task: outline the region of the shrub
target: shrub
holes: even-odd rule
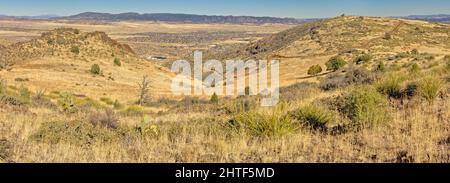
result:
[[[327,71],[333,71],[333,72],[338,70],[347,64],[348,63],[341,58],[343,57],[338,56],[334,56],[336,57],[333,57],[326,63]]]
[[[387,40],[391,40],[393,38],[392,34],[388,33],[385,33],[384,37],[383,35],[383,39]]]
[[[373,56],[369,54],[364,54],[359,56],[353,61],[357,64],[367,63],[371,61],[369,60],[372,60]]]
[[[61,93],[58,100],[58,104],[62,111],[65,112],[75,112],[75,99],[73,95],[68,93]]]
[[[7,84],[6,80],[0,80],[0,95],[6,95],[7,93]]]
[[[142,136],[151,137],[156,138],[160,136],[160,130],[158,126],[150,124],[150,121],[148,116],[146,115],[145,114],[142,118],[141,122],[137,125],[135,126],[135,130]]]
[[[412,97],[416,95],[417,93],[417,83],[413,82],[407,84],[405,89],[403,93],[405,93],[403,94],[409,97]]]
[[[1,140],[0,138],[0,162],[6,162],[10,161],[10,159],[13,155],[14,154],[13,145],[11,142],[6,139],[2,138]]]
[[[420,52],[416,49],[413,49],[413,51],[412,49],[410,53],[413,55],[418,55],[419,53]]]
[[[359,84],[357,85],[366,84],[370,84],[374,82],[377,78],[375,74],[371,72],[366,69],[358,67],[352,67],[347,70],[347,74],[343,75],[336,73],[330,75],[321,83],[320,87],[324,90],[331,90],[339,88],[347,87],[354,84]]]
[[[262,137],[277,137],[289,134],[296,130],[298,127],[288,114],[279,107],[270,113],[260,113],[252,111],[237,114],[234,118],[229,121],[228,124],[232,129],[238,132],[245,132],[255,136]]]
[[[124,106],[117,100],[115,100],[113,104],[113,108],[118,110],[123,108]]]
[[[398,98],[402,97],[402,86],[405,79],[402,75],[394,74],[390,74],[381,80],[377,85],[377,89],[380,93],[388,95],[389,97]]]
[[[420,70],[420,66],[416,63],[415,63],[411,65],[409,69],[409,71],[410,73],[415,74],[419,73],[421,69]]]
[[[308,70],[307,74],[310,75],[316,76],[318,74],[322,72],[322,69],[320,65],[315,65],[311,66]]]
[[[214,104],[218,104],[219,103],[219,99],[216,93],[214,93],[211,97],[210,102]]]
[[[114,112],[110,109],[106,109],[105,111],[101,112],[96,112],[90,115],[89,120],[89,122],[95,126],[96,127],[103,127],[107,128],[116,129],[118,126],[119,119],[118,118]]]
[[[21,86],[19,90],[19,99],[22,103],[26,104],[30,103],[31,97],[31,92],[28,90],[29,89],[23,86]]]
[[[302,82],[300,83],[296,83],[296,84],[285,87],[280,88],[280,99],[286,101],[301,100],[309,98],[313,96],[318,92],[320,92],[317,84],[316,83],[306,82]]]
[[[95,75],[100,75],[101,74],[101,70],[99,65],[97,64],[93,64],[91,67],[90,72]]]
[[[112,142],[113,141],[122,138],[124,133],[117,130],[113,130],[106,128],[98,128],[90,123],[81,121],[71,121],[69,122],[53,121],[51,122],[43,123],[36,132],[29,137],[34,140],[39,142],[43,142],[52,144],[65,143],[69,143],[77,145],[90,145],[96,143]]]
[[[114,64],[117,66],[121,66],[121,62],[119,58],[115,58],[114,60]]]
[[[387,100],[384,96],[377,92],[375,88],[371,86],[360,86],[355,88],[349,93],[344,96],[341,105],[339,105],[339,111],[351,120],[353,125],[354,126],[359,128],[364,127],[368,127],[380,124],[386,121],[388,118],[387,104],[388,104]]]
[[[126,115],[143,115],[145,112],[144,108],[142,106],[136,105],[132,105],[128,107],[123,111]]]
[[[70,50],[71,52],[77,55],[80,53],[80,50],[78,46],[72,46]]]
[[[327,124],[328,124],[334,120],[334,116],[332,112],[327,109],[317,106],[313,105],[310,105],[303,107],[292,113],[293,118],[297,120],[302,124],[305,124],[310,127],[314,129],[317,129],[324,130],[327,128]]]
[[[35,95],[31,98],[33,104],[37,106],[47,107],[48,108],[52,108],[50,109],[56,108],[56,105],[49,99],[45,96],[45,92],[41,90],[42,91],[37,91]]]
[[[384,63],[385,62],[380,61],[377,66],[375,70],[375,71],[380,72],[385,72],[386,71],[386,67]]]
[[[447,55],[444,57],[444,61],[446,61],[446,65],[447,69],[450,69],[450,55]]]
[[[113,105],[114,102],[109,98],[107,97],[101,97],[100,100],[101,101],[108,105]]]
[[[443,81],[436,76],[427,76],[423,78],[418,82],[418,91],[421,96],[422,97],[430,103],[434,103],[433,102],[437,97],[439,93],[443,86]]]

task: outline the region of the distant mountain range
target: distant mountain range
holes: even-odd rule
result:
[[[108,13],[86,12],[79,14],[65,17],[61,17],[58,19],[77,20],[85,20],[108,21],[137,20],[146,21],[153,21],[176,22],[206,23],[254,23],[258,24],[271,23],[295,24],[302,23],[309,20],[307,19],[281,18],[273,17],[265,17],[243,16],[221,16],[205,15],[183,14],[159,13],[146,14],[132,13],[134,12],[128,13],[112,14]]]
[[[50,14],[43,15],[31,16],[12,16],[1,14],[0,13],[0,18],[17,19],[21,19],[38,20],[52,19],[56,18],[61,17],[61,16]]]
[[[405,17],[401,17],[403,18],[419,20],[429,21],[432,22],[449,23],[450,23],[450,14],[438,14],[436,15],[412,15]]]
[[[260,24],[269,23],[294,24],[299,24],[312,21],[318,19],[302,19],[290,18],[268,17],[242,16],[226,16],[206,15],[184,14],[160,13],[146,13],[142,14],[133,12],[116,14],[93,12],[85,12],[79,14],[68,16],[61,16],[49,14],[50,15],[28,16],[16,16],[0,15],[0,18],[17,19],[44,19],[67,20],[80,20],[103,21],[152,21],[175,22],[204,23],[233,23],[237,24],[248,23]],[[393,18],[401,18],[444,23],[450,23],[450,14],[437,14],[435,15],[421,15],[399,16]]]

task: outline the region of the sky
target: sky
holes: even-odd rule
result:
[[[348,15],[381,16],[394,16],[417,15],[440,14],[450,14],[450,0],[126,0],[50,0],[0,0],[0,14],[5,15],[22,16],[52,14],[67,16],[85,12],[121,13],[126,12],[151,13],[180,13],[210,15],[236,15],[285,17],[300,18],[314,18],[333,17],[344,13]]]

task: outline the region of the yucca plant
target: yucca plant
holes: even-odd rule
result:
[[[303,107],[292,113],[293,118],[297,120],[302,124],[304,124],[312,128],[313,129],[324,130],[328,127],[326,126],[335,119],[334,114],[329,110],[325,108],[314,105],[309,105],[304,107]]]
[[[233,119],[229,121],[230,127],[238,132],[245,132],[255,136],[262,137],[278,137],[289,134],[298,129],[298,125],[295,124],[295,122],[287,112],[284,104],[278,104],[280,105],[268,113],[261,113],[253,111],[245,112],[237,114]]]

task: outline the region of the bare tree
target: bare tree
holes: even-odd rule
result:
[[[144,76],[142,80],[138,85],[139,85],[139,97],[138,104],[142,106],[147,101],[149,96],[148,95],[149,90],[150,86],[150,81],[148,80],[148,76]]]

